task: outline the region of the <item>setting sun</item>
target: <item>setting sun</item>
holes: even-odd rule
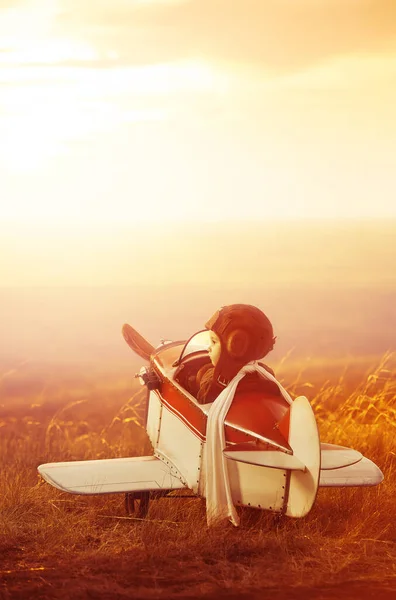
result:
[[[282,3],[267,10],[256,4],[252,14],[239,3],[227,4],[226,23],[214,36],[211,24],[218,22],[220,8],[204,0],[201,8],[195,3],[174,0],[107,3],[25,0],[2,10],[0,21],[0,82],[2,86],[0,124],[1,216],[0,233],[13,231],[17,238],[22,225],[62,228],[72,241],[74,224],[87,228],[87,235],[100,252],[100,232],[105,225],[113,228],[185,223],[188,228],[198,228],[199,223],[338,220],[360,218],[395,218],[395,117],[396,89],[393,76],[396,58],[396,48],[381,43],[389,34],[385,21],[378,19],[368,40],[365,27],[372,22],[370,9],[356,8],[360,22],[349,12],[345,25],[351,35],[340,29],[338,46],[330,25],[338,20],[338,11],[329,9],[326,24],[312,3]],[[303,34],[297,24],[304,18],[316,34]],[[249,15],[249,28],[238,26]]]

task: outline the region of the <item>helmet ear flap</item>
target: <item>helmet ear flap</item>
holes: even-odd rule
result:
[[[236,329],[230,333],[227,339],[226,346],[227,351],[230,356],[235,359],[241,359],[246,353],[248,349],[249,343],[249,336],[247,332],[241,329]]]

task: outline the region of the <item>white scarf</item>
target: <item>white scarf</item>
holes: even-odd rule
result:
[[[207,521],[208,527],[228,518],[235,526],[239,526],[239,517],[233,504],[226,458],[223,453],[225,442],[224,421],[233,400],[238,383],[248,373],[256,372],[265,378],[276,383],[284,399],[291,405],[292,399],[276,378],[254,360],[245,365],[229,383],[212,404],[208,413],[206,436],[205,488]]]

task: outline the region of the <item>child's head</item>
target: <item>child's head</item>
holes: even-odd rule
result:
[[[218,363],[220,359],[221,351],[221,341],[218,335],[212,330],[210,330],[210,345],[208,350],[211,361],[215,367]]]
[[[209,354],[216,371],[216,377],[220,376],[222,380],[230,380],[242,366],[253,360],[262,358],[272,350],[275,342],[272,325],[264,313],[259,309],[251,305],[241,304],[236,304],[223,307],[212,316],[210,320],[206,323],[206,327],[211,330],[211,346],[209,350]]]

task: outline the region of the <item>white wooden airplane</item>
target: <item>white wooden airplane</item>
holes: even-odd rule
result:
[[[142,358],[149,361],[149,367],[143,367],[138,375],[142,384],[147,386],[146,430],[154,450],[153,456],[53,463],[39,465],[38,471],[46,481],[60,490],[74,494],[97,494],[124,493],[127,513],[135,512],[140,519],[146,516],[150,499],[168,495],[173,491],[188,488],[195,495],[204,497],[204,474],[207,414],[212,404],[201,404],[185,389],[185,382],[208,360],[209,330],[195,333],[187,342],[163,342],[156,349],[127,324],[123,326],[123,335],[128,344]],[[235,397],[224,422],[226,446],[224,452],[226,457],[234,505],[254,507],[293,517],[304,517],[313,506],[319,487],[373,486],[383,481],[383,474],[373,462],[354,449],[320,442],[316,421],[310,404],[305,397],[297,397],[290,406],[281,396],[263,398],[256,391],[241,397]]]

